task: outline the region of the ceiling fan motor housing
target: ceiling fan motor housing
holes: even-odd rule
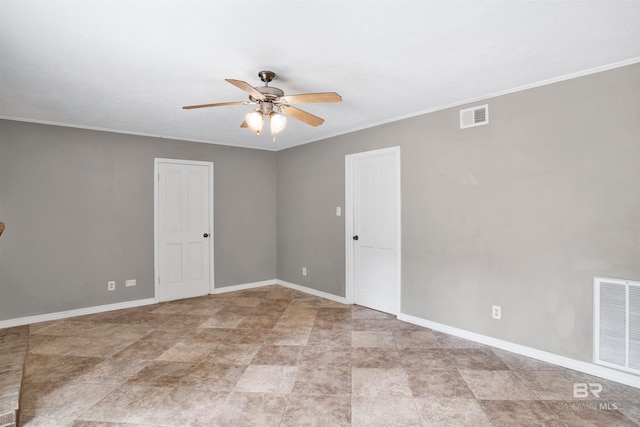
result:
[[[274,87],[263,86],[254,88],[263,94],[268,98],[273,98],[271,99],[279,98],[284,96],[284,91],[278,88]],[[252,101],[256,101],[255,98],[251,97],[251,95],[250,94],[250,98]]]
[[[278,88],[274,87],[269,87],[268,85],[273,79],[277,75],[271,71],[259,71],[258,75],[265,85],[261,87],[256,87],[254,88],[265,96],[267,101],[275,101],[279,98],[284,97],[284,91]],[[254,96],[249,95],[250,100],[253,102],[261,102],[253,97]]]

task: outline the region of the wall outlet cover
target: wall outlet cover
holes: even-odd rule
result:
[[[492,318],[494,319],[501,320],[501,306],[495,305],[493,305],[492,308]]]

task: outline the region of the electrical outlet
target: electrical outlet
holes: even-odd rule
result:
[[[116,286],[116,282],[114,281],[108,281],[108,291],[114,291]]]
[[[125,286],[127,287],[136,286],[136,281],[135,279],[125,280]]]
[[[501,320],[501,306],[495,305],[493,305],[492,308],[492,318],[494,319]]]
[[[307,276],[307,271],[306,267],[302,267],[302,274],[303,276]]]

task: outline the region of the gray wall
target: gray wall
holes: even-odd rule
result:
[[[344,206],[344,155],[398,144],[402,151],[402,313],[581,360],[592,361],[592,292],[594,276],[640,280],[640,64],[626,67],[490,99],[490,125],[460,130],[457,107],[278,152],[277,183],[278,278],[344,297],[344,217],[335,217],[335,206]],[[502,321],[491,320],[491,304],[502,305]],[[300,267],[307,266],[309,275],[303,279]]]
[[[398,144],[402,151],[402,312],[418,317],[581,360],[592,360],[592,289],[593,275],[640,280],[640,69],[638,64],[488,100],[491,122],[488,126],[459,130],[457,107],[286,150],[277,153],[0,120],[0,217],[8,226],[0,241],[0,320],[136,299],[153,297],[153,157],[164,157],[211,161],[215,162],[215,278],[217,287],[277,278],[344,297],[344,217],[335,217],[335,206],[344,206],[344,155]],[[503,321],[490,319],[491,304],[502,305]],[[106,292],[106,280],[117,280],[120,287],[116,292]],[[126,278],[136,278],[139,286],[125,289],[121,285]],[[301,267],[308,267],[308,277],[302,277]]]
[[[0,120],[0,220],[6,222],[8,228],[0,238],[0,320],[154,297],[153,270],[153,173],[155,157],[210,161],[214,162],[214,226],[215,286],[221,287],[276,278],[276,154],[272,152],[42,125]],[[116,292],[107,292],[107,280],[117,280]],[[124,279],[137,279],[137,287],[124,288]]]

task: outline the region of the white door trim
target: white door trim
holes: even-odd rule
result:
[[[158,303],[159,288],[159,214],[158,210],[159,198],[159,165],[162,163],[207,166],[209,169],[209,187],[210,191],[209,204],[209,219],[210,239],[208,239],[210,247],[209,268],[210,275],[209,282],[209,294],[214,293],[215,285],[214,276],[214,247],[213,243],[215,235],[213,218],[214,214],[214,162],[161,158],[155,158],[154,161],[154,256],[154,298]]]
[[[354,246],[352,238],[354,234],[353,228],[354,214],[354,195],[353,191],[354,177],[353,178],[355,160],[378,155],[391,153],[395,154],[397,177],[397,213],[398,223],[396,240],[397,246],[397,282],[398,286],[396,290],[395,315],[400,314],[401,304],[401,222],[401,173],[400,150],[399,146],[392,147],[347,155],[345,157],[345,252],[346,256],[345,263],[345,299],[347,304],[354,304],[354,269],[355,255]]]

